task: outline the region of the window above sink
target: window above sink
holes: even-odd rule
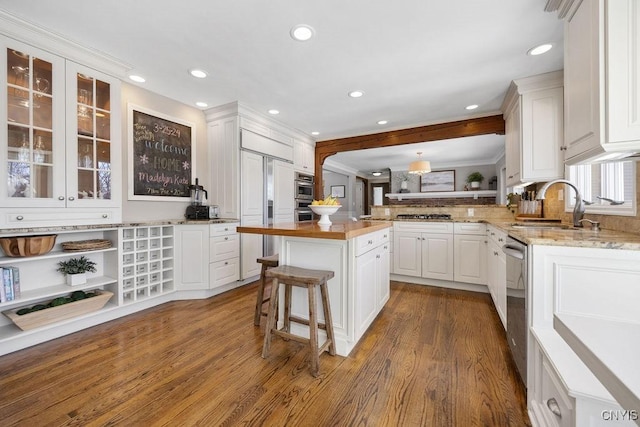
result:
[[[636,160],[623,160],[614,162],[585,165],[576,165],[567,167],[567,178],[578,187],[586,204],[586,214],[618,215],[623,216],[635,216],[637,211],[636,190]],[[572,211],[575,203],[575,191],[567,186],[568,195],[565,199],[565,211]]]

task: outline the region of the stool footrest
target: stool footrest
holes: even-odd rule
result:
[[[290,339],[299,342],[303,343],[308,344],[310,340],[307,338],[303,337],[287,332],[283,330],[275,329],[274,328],[271,332],[274,334],[286,339]]]
[[[309,326],[309,320],[295,316],[289,316],[289,320],[296,323],[303,324]],[[318,328],[326,330],[326,324],[324,323],[318,322]]]

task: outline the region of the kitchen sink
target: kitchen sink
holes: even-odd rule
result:
[[[559,224],[549,224],[551,223],[544,224],[534,223],[530,224],[524,223],[514,223],[510,226],[515,229],[525,229],[523,230],[529,229],[534,230],[538,229],[549,230],[571,230],[576,229],[572,226]]]

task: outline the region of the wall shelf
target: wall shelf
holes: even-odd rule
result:
[[[498,194],[496,190],[480,190],[478,191],[459,191],[437,192],[407,193],[388,193],[384,195],[390,199],[398,200],[413,199],[436,198],[465,198],[494,197]]]

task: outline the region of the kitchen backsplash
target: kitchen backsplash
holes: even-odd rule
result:
[[[505,222],[514,221],[514,214],[503,205],[480,206],[476,205],[466,205],[444,206],[433,207],[422,205],[416,205],[414,200],[414,205],[400,205],[372,206],[372,218],[378,218],[393,219],[399,214],[450,214],[455,221],[481,220],[480,219],[498,222]],[[471,210],[474,215],[469,215]]]

